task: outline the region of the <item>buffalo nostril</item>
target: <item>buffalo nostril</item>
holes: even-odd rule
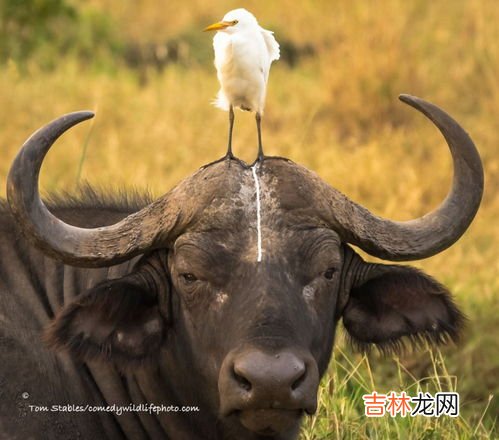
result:
[[[305,381],[306,375],[306,368],[303,368],[302,374],[291,384],[291,389],[294,391],[300,387],[303,383]]]
[[[251,383],[243,376],[239,374],[233,369],[232,372],[233,377],[239,386],[241,388],[246,391],[251,391],[252,387]]]

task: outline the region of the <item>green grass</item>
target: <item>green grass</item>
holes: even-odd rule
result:
[[[487,180],[482,206],[471,228],[456,245],[436,256],[414,264],[449,286],[469,321],[461,344],[433,352],[427,350],[384,359],[374,354],[366,357],[353,353],[339,336],[328,376],[323,381],[319,413],[305,422],[302,439],[358,438],[389,439],[467,439],[496,438],[499,385],[499,340],[497,336],[499,309],[499,157],[497,147],[497,104],[499,100],[499,9],[493,1],[415,2],[315,1],[294,2],[283,0],[276,2],[249,1],[246,6],[258,16],[263,25],[275,30],[277,39],[312,44],[316,53],[293,69],[279,62],[272,68],[263,131],[266,154],[286,156],[316,171],[329,183],[379,215],[403,221],[429,212],[444,198],[452,177],[449,153],[441,136],[427,120],[395,99],[399,93],[414,93],[445,108],[470,132],[483,158]],[[41,175],[41,191],[72,190],[83,180],[97,186],[147,188],[158,196],[200,166],[223,155],[226,143],[227,115],[208,105],[218,89],[214,68],[203,60],[211,58],[211,36],[196,32],[238,4],[230,0],[194,1],[187,7],[181,2],[161,2],[161,14],[156,0],[145,0],[138,9],[118,0],[88,1],[84,7],[106,13],[122,41],[144,43],[184,37],[197,43],[181,65],[170,65],[163,71],[126,69],[118,58],[104,60],[100,48],[98,64],[70,55],[54,59],[56,68],[48,69],[36,57],[0,65],[0,171],[0,193],[3,197],[6,174],[19,147],[36,128],[63,113],[84,109],[96,110],[96,119],[73,129],[59,141],[48,156]],[[380,392],[406,390],[413,395],[420,389],[435,393],[442,387],[455,389],[462,395],[461,418],[430,419],[422,417],[369,419],[363,416],[362,394],[376,390]],[[256,132],[252,115],[237,112],[234,138],[235,152],[244,159],[251,160],[256,156]]]
[[[418,357],[419,365],[426,364],[427,372],[418,374],[412,371],[415,367],[414,361],[397,357],[386,359],[357,355],[341,347],[336,347],[328,374],[322,381],[319,397],[319,410],[317,414],[307,419],[302,429],[301,440],[337,439],[383,439],[387,438],[402,439],[431,439],[435,438],[450,439],[484,439],[493,438],[494,426],[493,416],[498,404],[493,405],[493,395],[489,394],[485,401],[475,402],[466,395],[468,385],[462,377],[449,373],[444,355],[439,351],[428,348]],[[445,416],[438,417],[410,416],[403,417],[399,415],[392,417],[388,415],[378,418],[366,418],[362,395],[370,394],[374,391],[384,394],[405,392],[413,398],[419,392],[427,392],[434,396],[438,392],[459,392],[461,401],[460,417],[456,418]]]

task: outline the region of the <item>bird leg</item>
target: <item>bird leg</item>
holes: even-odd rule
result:
[[[261,135],[261,116],[259,112],[256,112],[256,119],[258,138],[258,161],[263,161],[264,157]]]
[[[234,121],[234,114],[233,107],[234,106],[230,105],[229,110],[229,135],[227,153],[221,158],[215,161],[211,162],[207,164],[202,167],[203,169],[226,160],[228,160],[228,164],[230,167],[232,159],[237,162],[244,168],[247,168],[247,165],[241,160],[235,157],[232,151],[232,137]]]
[[[227,152],[225,158],[234,159],[234,156],[232,152],[232,137],[234,122],[234,114],[233,107],[234,106],[230,105],[229,112],[229,130],[228,147]]]

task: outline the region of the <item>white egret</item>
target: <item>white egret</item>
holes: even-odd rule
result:
[[[273,32],[260,27],[254,15],[242,8],[229,11],[220,22],[212,24],[203,30],[208,31],[218,31],[214,37],[213,42],[217,75],[221,88],[214,103],[219,108],[229,112],[229,137],[226,157],[234,158],[232,151],[232,135],[234,120],[234,107],[247,111],[252,111],[256,113],[256,119],[258,135],[258,159],[262,161],[264,157],[261,136],[261,118],[264,109],[266,90],[271,62],[280,58],[279,45],[274,37]]]

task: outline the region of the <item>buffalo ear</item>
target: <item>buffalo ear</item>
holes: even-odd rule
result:
[[[431,343],[444,343],[450,339],[456,342],[465,319],[463,315],[453,303],[450,293],[443,285],[424,273],[412,267],[376,265],[369,264],[370,274],[369,279],[351,290],[348,302],[343,312],[343,322],[355,346],[364,351],[368,350],[373,344],[383,351],[397,350],[404,348],[405,337],[415,343],[427,341]]]
[[[160,313],[156,297],[139,278],[129,275],[120,279],[106,281],[97,285],[78,297],[63,308],[45,332],[45,340],[51,348],[58,350],[67,350],[74,356],[84,361],[95,359],[115,361],[119,366],[135,365],[155,358],[158,354],[163,340],[164,322]]]

